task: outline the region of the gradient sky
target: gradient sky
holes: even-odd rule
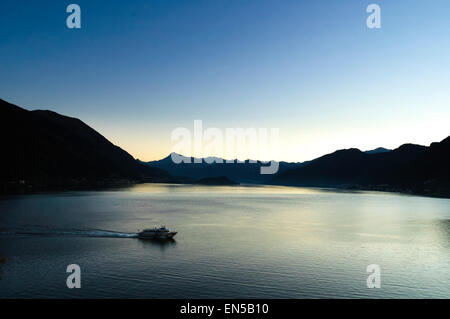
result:
[[[1,0],[0,5],[0,98],[29,109],[49,109],[70,116],[78,117],[116,144],[142,160],[160,159],[172,151],[171,131],[178,127],[193,128],[194,119],[201,119],[206,127],[253,127],[280,128],[280,152],[272,155],[273,159],[295,161],[308,160],[337,149],[355,147],[365,150],[380,146],[394,148],[406,142],[425,144],[441,140],[450,135],[450,0],[371,0],[310,0],[205,0],[199,1],[183,0],[103,1],[99,0],[45,1]],[[366,27],[366,6],[371,3],[380,4],[382,11],[382,29],[372,31]],[[82,28],[78,30],[66,28],[66,6],[71,3],[80,4],[82,11]]]

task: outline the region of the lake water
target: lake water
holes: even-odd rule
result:
[[[74,297],[177,298],[450,298],[450,200],[371,192],[346,192],[292,187],[258,186],[210,187],[183,185],[142,184],[133,187],[106,191],[70,192],[4,197],[0,199],[0,297],[70,298]],[[143,241],[135,238],[137,230],[162,223],[178,233],[173,242]],[[81,289],[68,289],[66,285],[66,266],[77,263],[81,268]],[[366,266],[377,263],[381,269],[381,289],[368,289]]]

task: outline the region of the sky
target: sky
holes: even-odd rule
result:
[[[95,0],[47,1],[1,0],[0,5],[0,98],[28,109],[49,109],[65,115],[79,118],[137,158],[147,161],[163,158],[173,150],[172,131],[181,126],[193,131],[194,120],[202,120],[204,128],[213,127],[223,131],[227,128],[279,128],[279,149],[267,155],[273,160],[305,161],[339,149],[355,147],[365,151],[378,147],[395,148],[404,143],[430,144],[450,136],[450,0],[348,0],[344,1],[328,0],[129,0],[111,1]],[[81,29],[68,29],[66,7],[73,2],[81,7]],[[368,29],[366,8],[373,2],[381,7],[381,29]]]

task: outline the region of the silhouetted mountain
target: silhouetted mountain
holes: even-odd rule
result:
[[[366,151],[365,152],[365,153],[370,154],[375,154],[388,152],[393,151],[382,147],[378,147],[378,148],[372,150]]]
[[[186,177],[197,180],[202,178],[223,176],[239,183],[268,183],[273,177],[273,175],[261,175],[260,170],[261,166],[267,166],[270,164],[261,163],[259,160],[257,163],[253,163],[248,160],[242,163],[237,163],[236,159],[233,163],[228,163],[224,160],[219,158],[206,158],[211,159],[222,160],[222,163],[209,163],[203,158],[183,157],[190,160],[190,162],[177,164],[172,161],[171,155],[168,156],[158,161],[145,162],[147,165],[168,171],[171,175],[181,177]],[[279,162],[279,172],[283,172],[286,170],[304,165],[304,163],[297,163]]]
[[[417,187],[426,194],[434,194],[440,196],[450,197],[450,137],[448,137],[439,143],[432,143],[426,152],[424,153],[416,160],[412,164],[406,168],[406,171],[409,176],[416,176],[414,182],[418,183]]]
[[[65,116],[49,111],[28,111],[0,99],[0,128],[2,152],[0,158],[0,191],[6,191],[28,189],[63,188],[94,186],[108,186],[113,184],[137,182],[175,182],[198,183],[210,185],[221,185],[233,183],[267,183],[304,186],[335,187],[396,191],[436,196],[450,197],[450,136],[439,143],[433,143],[428,147],[411,144],[405,144],[392,151],[381,148],[365,152],[355,149],[340,150],[309,162],[299,163],[280,162],[278,175],[260,175],[260,168],[269,164],[259,162],[253,163],[248,160],[243,163],[208,163],[203,159],[190,158],[191,163],[174,164],[170,155],[162,160],[145,163],[136,160],[129,154],[109,141],[97,132],[78,119]],[[176,176],[184,178],[173,178],[167,171]]]
[[[129,154],[120,148],[114,145],[97,132],[78,119],[65,116],[49,111],[29,111],[0,100],[0,123],[1,145],[2,149],[0,159],[0,190],[7,191],[14,188],[37,188],[78,186],[98,186],[121,182],[144,181],[163,181],[170,180],[170,175],[163,170],[146,166],[139,163]]]
[[[439,143],[434,143],[429,147],[411,144],[405,144],[392,151],[386,152],[378,152],[371,154],[355,149],[340,150],[316,159],[301,167],[286,171],[274,177],[271,183],[276,184],[304,186],[354,188],[405,192],[428,195],[450,197],[449,183],[450,179],[449,167],[450,157],[450,137]]]

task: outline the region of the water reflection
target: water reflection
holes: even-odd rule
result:
[[[60,195],[36,195],[0,201],[0,250],[2,254],[4,278],[0,281],[0,298],[35,297],[75,297],[74,292],[65,287],[65,265],[81,262],[84,273],[89,275],[89,284],[75,296],[90,298],[138,298],[154,296],[160,298],[422,298],[448,298],[450,291],[448,280],[450,269],[450,200],[367,192],[350,193],[325,190],[263,186],[208,187],[207,186],[141,185],[122,191],[90,192]],[[146,225],[162,225],[180,232],[174,241],[146,241],[137,239],[136,231]],[[367,288],[364,275],[367,265],[375,263],[383,267],[384,288],[376,291]],[[32,232],[32,236],[16,236],[17,231]],[[53,236],[34,235],[49,233]]]
[[[176,246],[176,240],[172,239],[168,239],[162,240],[152,239],[154,240],[139,240],[140,245],[145,248],[152,247],[159,247],[162,252],[168,248],[172,248]]]
[[[442,219],[444,220],[440,220],[436,223],[438,223],[438,228],[440,231],[440,232],[448,244],[449,242],[450,244],[450,219]]]
[[[2,266],[4,262],[5,264],[6,259],[7,258],[3,257],[0,253],[0,281],[2,278]]]

